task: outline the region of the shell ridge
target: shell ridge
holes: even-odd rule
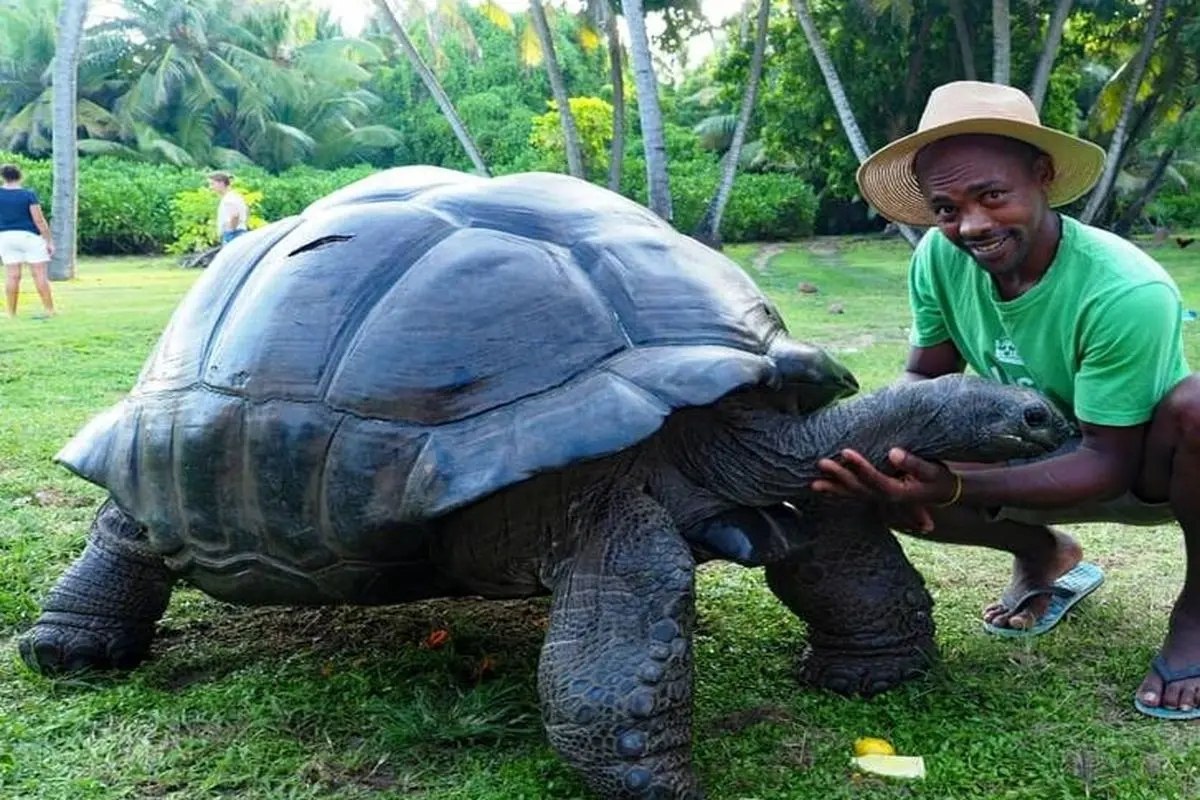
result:
[[[413,262],[390,283],[380,281],[378,288],[355,301],[337,333],[334,338],[335,342],[328,355],[328,363],[335,365],[335,369],[323,371],[315,393],[320,402],[326,402],[330,388],[341,374],[345,361],[344,357],[346,353],[351,352],[363,335],[367,327],[365,323],[381,299],[401,286],[432,250],[463,228],[452,220],[446,220],[456,227],[447,228],[429,244],[429,248],[417,260]],[[346,333],[354,325],[353,333]]]
[[[202,380],[207,371],[211,354],[229,312],[246,284],[258,269],[263,260],[272,254],[274,246],[298,227],[302,220],[299,216],[289,219],[294,223],[290,226],[281,225],[279,233],[273,238],[268,246],[260,248],[255,261],[249,269],[244,270],[225,297],[222,306],[209,327],[203,347],[197,360],[198,371],[197,380]],[[165,341],[165,334],[159,339]]]

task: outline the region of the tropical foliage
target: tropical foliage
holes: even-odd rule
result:
[[[926,94],[941,82],[1007,70],[1012,84],[1035,90],[1046,123],[1086,136],[1112,151],[1113,189],[1095,198],[1097,222],[1124,231],[1200,226],[1195,193],[1199,157],[1200,1],[1032,0],[1009,4],[992,0],[774,0],[759,68],[754,69],[760,4],[751,1],[729,19],[705,21],[695,0],[643,2],[538,0],[539,14],[506,11],[491,0],[380,0],[365,29],[353,37],[307,0],[119,0],[116,15],[89,18],[78,67],[77,132],[82,159],[79,242],[85,252],[160,250],[171,242],[173,199],[213,166],[270,179],[260,181],[264,219],[299,210],[310,194],[290,188],[300,173],[307,187],[333,186],[344,174],[420,162],[499,174],[531,169],[567,170],[575,138],[584,175],[648,204],[688,233],[726,203],[714,241],[882,228],[858,195],[853,175],[863,153],[914,129]],[[52,81],[58,1],[0,0],[0,146],[27,160],[47,157],[52,149]],[[789,197],[813,211],[802,217],[746,215],[754,182],[767,197]],[[124,191],[146,192],[157,203],[143,215],[112,204],[103,174],[121,171]],[[711,52],[699,59],[682,44],[707,26]],[[623,16],[637,6],[660,21],[650,26]],[[650,54],[636,52],[641,29],[662,32],[648,43]],[[123,219],[146,230],[116,232]],[[853,129],[863,138],[856,148],[847,136]],[[316,180],[319,169],[340,177]],[[1152,30],[1152,9],[1163,9]]]

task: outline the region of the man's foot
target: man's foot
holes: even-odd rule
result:
[[[1152,668],[1137,691],[1137,701],[1149,708],[1160,708],[1185,712],[1200,708],[1200,608],[1181,610],[1182,598],[1171,615],[1168,634],[1158,657],[1157,668]]]
[[[1082,559],[1082,548],[1073,538],[1062,532],[1047,528],[1048,536],[1044,545],[1014,556],[1014,566],[1012,579],[1001,600],[986,607],[983,613],[984,622],[996,627],[1026,630],[1033,627],[1039,618],[1046,610],[1052,599],[1052,594],[1041,594],[1031,598],[1017,609],[1008,605],[1033,590],[1050,586],[1061,576],[1075,567]]]

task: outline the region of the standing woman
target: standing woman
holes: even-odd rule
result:
[[[0,166],[0,179],[4,180],[0,192],[0,259],[6,267],[6,296],[8,317],[15,318],[23,264],[28,264],[45,311],[33,318],[40,319],[55,315],[55,311],[47,274],[48,263],[54,250],[49,226],[43,213],[36,193],[21,186],[22,173],[16,165],[6,164]]]

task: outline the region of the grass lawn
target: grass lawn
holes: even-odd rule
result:
[[[544,628],[546,602],[434,602],[382,609],[249,609],[226,606],[185,587],[175,593],[150,662],[126,677],[50,682],[26,671],[16,655],[15,637],[35,619],[38,599],[79,551],[101,492],[51,463],[51,457],[82,423],[126,392],[179,297],[198,276],[164,259],[85,260],[78,280],[53,286],[64,315],[44,323],[27,318],[38,307],[29,285],[18,320],[0,323],[0,798],[424,798],[428,800],[523,800],[583,797],[582,785],[544,742],[536,706],[536,658]],[[700,570],[695,759],[710,798],[1096,798],[1193,800],[1200,797],[1200,724],[1152,722],[1132,710],[1132,694],[1159,643],[1182,576],[1182,541],[1175,526],[1141,530],[1091,524],[1075,528],[1090,556],[1108,569],[1109,581],[1051,634],[1029,643],[1000,640],[981,633],[977,612],[1004,587],[1008,564],[1001,554],[903,540],[933,592],[943,662],[927,678],[869,702],[803,689],[789,675],[805,639],[804,627],[767,592],[761,573],[716,563]],[[871,390],[897,375],[905,352],[904,243],[819,238],[791,245],[729,249],[779,303],[794,333],[834,349]],[[924,755],[929,777],[917,784],[859,776],[848,765],[852,741],[866,735],[889,737],[902,753]],[[1200,309],[1200,250],[1167,246],[1154,251],[1181,284],[1188,307]],[[1193,366],[1200,365],[1200,321],[1187,326],[1187,351]],[[443,627],[452,635],[441,649],[421,646],[428,633]],[[797,291],[802,281],[819,288],[816,294]],[[485,658],[493,669],[478,677]]]

